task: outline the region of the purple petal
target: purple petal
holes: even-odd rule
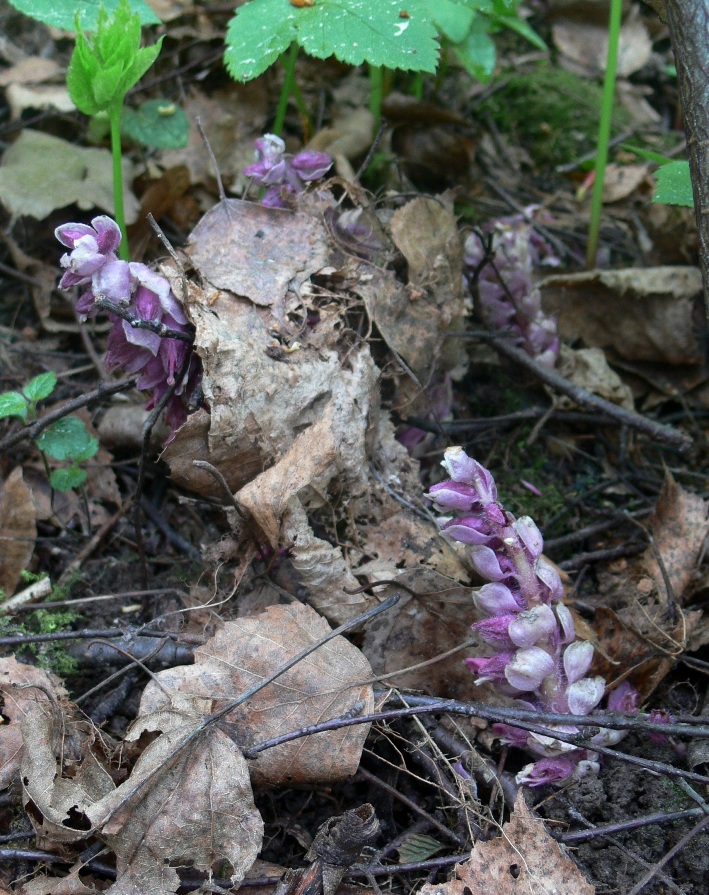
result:
[[[432,486],[426,496],[435,503],[436,507],[444,511],[450,510],[471,511],[478,501],[477,494],[469,485],[451,481],[446,481]]]
[[[60,243],[66,247],[73,249],[76,241],[85,236],[96,236],[93,228],[85,224],[79,223],[68,223],[55,228],[55,236]]]
[[[569,609],[562,603],[557,603],[555,607],[556,614],[561,626],[562,633],[561,642],[564,644],[572,642],[575,638],[575,627],[573,617]]]
[[[470,552],[470,558],[475,571],[484,578],[490,581],[498,581],[506,577],[506,573],[501,567],[500,561],[495,551],[486,546],[472,546]]]
[[[539,529],[533,520],[528,516],[522,516],[513,523],[513,527],[530,553],[534,560],[541,555],[543,548],[543,538]]]
[[[521,691],[530,691],[538,689],[544,679],[555,671],[555,663],[552,657],[539,647],[532,647],[528,649],[519,649],[505,669],[505,677],[512,686]]]
[[[567,699],[570,713],[578,715],[586,715],[598,704],[603,697],[605,690],[605,681],[601,676],[593,678],[583,678],[570,685],[567,691]]]
[[[536,787],[544,785],[558,783],[573,776],[576,766],[574,762],[564,758],[546,758],[526,765],[516,776],[516,782],[520,785],[526,785],[532,787]]]
[[[123,328],[123,321],[119,321],[110,332],[107,343],[107,351],[104,361],[107,370],[111,371],[122,368],[129,374],[135,373],[142,369],[151,357],[150,352],[138,346],[131,344],[126,340]]]
[[[107,216],[97,216],[92,221],[92,226],[96,232],[99,249],[103,254],[114,253],[120,245],[122,239],[122,235],[118,224],[111,218]]]
[[[564,668],[568,682],[571,684],[581,679],[587,672],[592,662],[594,650],[593,645],[587,641],[577,640],[566,647],[563,656],[563,662]]]
[[[443,526],[442,531],[451,538],[462,543],[473,545],[487,545],[490,539],[493,535],[487,522],[479,517],[473,516],[457,517]]]
[[[151,357],[149,361],[144,366],[141,374],[136,383],[136,388],[141,391],[146,391],[154,389],[161,383],[164,383],[166,378],[165,371],[162,361],[159,357]]]
[[[313,150],[305,150],[294,157],[291,164],[301,179],[307,182],[319,179],[325,175],[332,165],[332,159],[326,153]]]
[[[162,340],[159,335],[148,330],[134,327],[126,320],[121,321],[126,340],[129,344],[145,349],[150,352],[153,356],[157,355]]]
[[[477,632],[479,636],[483,641],[496,647],[496,648],[511,651],[514,645],[508,633],[508,627],[512,621],[517,617],[513,614],[505,614],[480,621],[472,625],[472,629]]]
[[[92,280],[93,291],[96,296],[106,298],[118,305],[127,305],[132,296],[132,286],[129,263],[119,260],[114,260],[106,263],[94,276]]]
[[[541,557],[536,561],[535,568],[535,572],[537,577],[542,583],[548,591],[548,600],[560,601],[564,594],[564,589],[559,574],[554,566],[543,557]]]
[[[131,275],[138,284],[150,290],[158,296],[160,304],[164,312],[171,315],[177,322],[183,325],[187,324],[187,320],[179,303],[172,292],[169,282],[165,277],[151,270],[147,265],[140,263],[130,263],[129,267]]]
[[[548,638],[558,630],[557,621],[551,608],[545,604],[541,604],[518,614],[509,625],[509,637],[517,647],[528,648],[534,646],[538,641]]]
[[[508,587],[499,583],[489,583],[476,590],[473,595],[474,601],[479,610],[491,616],[498,616],[511,613],[516,614],[523,608]]]
[[[478,677],[476,683],[482,683],[488,681],[504,680],[507,666],[512,657],[512,653],[507,652],[484,658],[470,658],[465,660],[466,664]]]
[[[529,737],[529,733],[519,728],[503,723],[496,723],[492,725],[492,732],[505,744],[514,746],[518,748],[525,748]]]
[[[609,694],[607,702],[608,711],[631,712],[637,711],[639,696],[638,692],[628,681],[624,681]]]

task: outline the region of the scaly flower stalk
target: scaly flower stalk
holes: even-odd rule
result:
[[[467,659],[467,664],[477,676],[477,683],[490,682],[504,695],[515,698],[520,707],[548,712],[587,716],[598,704],[606,692],[604,679],[587,676],[593,657],[593,645],[576,637],[572,615],[562,601],[563,586],[556,568],[543,557],[543,537],[531,517],[516,518],[498,502],[496,486],[491,473],[457,446],[446,451],[442,464],[451,478],[432,487],[428,495],[438,510],[452,516],[441,525],[444,535],[469,547],[468,556],[478,574],[488,582],[474,591],[474,602],[484,618],[472,626],[482,640],[493,648],[492,656]],[[533,786],[557,782],[597,769],[597,755],[589,749],[578,748],[554,737],[533,734],[503,723],[492,727],[504,742],[524,749],[543,758],[528,765],[517,775],[518,782]],[[633,709],[636,694],[628,687],[617,690],[611,708]],[[589,743],[599,745],[618,741],[623,733],[602,729]],[[579,734],[579,729],[572,725],[556,728],[560,734]]]

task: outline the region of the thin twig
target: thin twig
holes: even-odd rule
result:
[[[147,330],[163,338],[167,338],[185,342],[191,345],[194,341],[194,333],[185,332],[173,329],[157,320],[145,320],[137,316],[121,306],[104,297],[97,297],[93,306],[107,311],[126,321],[134,328]]]

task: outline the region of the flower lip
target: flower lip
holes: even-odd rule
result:
[[[509,684],[522,692],[537,690],[545,678],[553,673],[555,669],[555,663],[551,655],[539,647],[531,647],[526,649],[521,649],[517,651],[505,669],[505,676]]]

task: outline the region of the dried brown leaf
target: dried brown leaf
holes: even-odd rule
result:
[[[594,895],[596,889],[585,878],[579,869],[547,831],[543,823],[526,804],[524,792],[520,789],[510,820],[502,827],[502,836],[485,842],[479,842],[474,846],[469,860],[455,867],[456,878],[442,885],[426,884],[420,891],[420,895],[466,895],[470,893],[494,892],[494,895],[586,895]]]
[[[143,695],[139,717],[134,726],[132,736],[146,727],[175,723],[183,716],[215,712],[330,631],[328,623],[308,606],[297,604],[271,607],[260,615],[229,622],[195,653],[195,664],[158,673],[156,683],[149,683]],[[371,711],[374,702],[370,685],[361,683],[372,678],[371,667],[359,650],[340,636],[320,648],[226,716],[223,726],[244,749],[271,737],[345,714],[356,706],[363,712]],[[253,778],[259,784],[322,782],[343,779],[356,771],[369,724],[307,737],[267,750],[249,764]]]
[[[36,512],[30,488],[25,484],[22,468],[16,467],[5,482],[0,495],[0,588],[8,597],[13,594],[19,582],[22,571],[26,569],[32,556],[37,533],[36,522]]]
[[[24,741],[20,723],[30,705],[46,698],[42,693],[42,688],[63,698],[67,694],[58,679],[39,668],[19,662],[13,657],[0,658],[0,711],[4,720],[0,728],[0,791],[18,781]]]
[[[190,235],[190,253],[194,263],[201,273],[213,286],[247,298],[261,306],[281,306],[289,287],[296,289],[313,273],[325,265],[329,252],[326,229],[316,216],[302,212],[293,212],[235,199],[226,199],[207,212]]]

